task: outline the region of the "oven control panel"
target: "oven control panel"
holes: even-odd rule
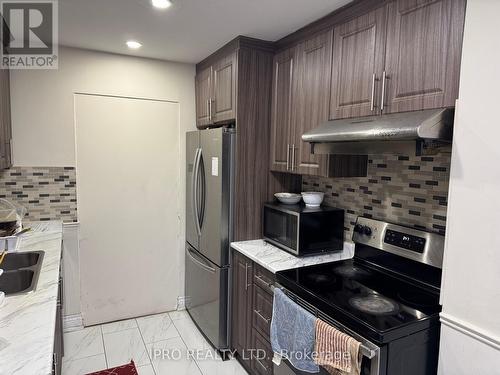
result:
[[[426,240],[425,238],[412,235],[389,229],[387,229],[385,233],[384,242],[386,243],[419,253],[423,253],[425,249]]]
[[[441,268],[442,264],[444,248],[444,236],[438,234],[396,224],[381,221],[366,217],[359,216],[357,219],[353,229],[352,239],[356,246],[360,245],[364,245],[423,263],[436,267]]]

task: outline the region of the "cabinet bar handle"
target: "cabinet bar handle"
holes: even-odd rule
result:
[[[255,310],[254,308],[254,312],[260,319],[264,320],[268,325],[271,321],[271,318],[266,318],[261,314],[260,310]]]
[[[269,373],[270,371],[270,369],[259,360],[261,359],[256,358],[256,362],[263,368],[266,373]]]
[[[372,78],[372,83],[371,100],[371,104],[370,109],[373,113],[374,109],[374,105],[375,106],[374,102],[375,92],[375,83],[377,79],[375,73],[373,73]]]
[[[381,100],[381,111],[384,111],[385,103],[385,87],[387,76],[386,77],[386,72],[384,69],[382,77],[382,83]]]
[[[272,285],[272,283],[265,280],[263,276],[259,275],[258,274],[255,278],[257,282],[262,284],[263,287],[271,289]]]
[[[292,144],[292,153],[291,168],[292,172],[295,168],[295,146],[296,145]]]
[[[208,117],[209,123],[211,119],[210,106],[210,101],[211,100],[207,99],[207,111]]]
[[[290,162],[289,164],[290,158],[290,144],[287,144],[287,156],[286,165],[286,169],[289,170],[290,166]]]
[[[212,99],[209,99],[209,119],[211,123],[212,121]]]
[[[249,263],[245,263],[245,290],[248,290],[248,287],[252,284],[249,284],[248,279],[248,272],[249,268],[252,268],[247,264]]]

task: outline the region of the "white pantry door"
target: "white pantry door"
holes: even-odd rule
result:
[[[78,214],[80,225],[80,261],[82,314],[85,326],[175,309],[179,290],[179,255],[180,251],[179,190],[180,168],[179,135],[179,104],[171,102],[95,95],[77,94],[75,98],[76,155]]]

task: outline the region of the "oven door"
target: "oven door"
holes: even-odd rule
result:
[[[289,290],[278,284],[276,286],[280,288],[285,294],[297,304],[315,316],[339,330],[352,337],[361,343],[360,352],[362,356],[361,363],[361,375],[386,375],[385,365],[386,361],[387,347],[385,346],[380,347],[335,320]],[[289,362],[285,360],[278,366],[274,365],[274,375],[290,375],[294,374],[301,375],[306,375],[307,373],[295,369]],[[329,374],[326,370],[320,367],[320,374]]]
[[[299,255],[298,246],[299,241],[298,234],[299,218],[298,214],[288,211],[284,211],[268,206],[264,206],[263,231],[263,235],[265,240],[283,249],[296,255]]]

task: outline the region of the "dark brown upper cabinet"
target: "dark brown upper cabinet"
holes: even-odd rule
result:
[[[378,113],[380,78],[384,69],[386,36],[387,8],[382,7],[334,28],[333,57],[333,68],[331,89],[330,118],[335,119],[370,115]]]
[[[210,66],[205,68],[197,73],[195,80],[196,86],[195,90],[196,94],[196,107],[197,127],[202,129],[218,123],[224,123],[233,121],[236,117],[236,51],[223,57],[216,61]]]
[[[12,135],[10,101],[10,87],[9,70],[3,69],[0,72],[0,169],[6,169],[12,167],[11,154],[11,141]]]
[[[212,68],[208,67],[198,73],[195,78],[196,118],[197,119],[196,123],[198,127],[204,128],[210,125],[212,122],[210,110],[211,90]]]
[[[291,171],[295,173],[326,176],[328,171],[328,158],[324,155],[312,155],[310,144],[302,141],[302,134],[314,128],[323,122],[328,120],[330,96],[330,88],[332,57],[332,46],[333,30],[320,34],[299,44],[296,49],[296,63],[294,67],[292,93],[293,93],[291,127],[292,134],[291,139],[291,155],[290,159]]]
[[[236,53],[232,53],[218,61],[212,66],[213,84],[213,92],[211,109],[213,116],[213,122],[227,122],[236,118]]]
[[[465,12],[465,0],[400,0],[389,5],[386,65],[385,98],[384,112],[390,113],[450,106],[454,106],[458,95],[462,40]]]
[[[196,66],[195,93],[196,97],[197,125],[199,129],[210,127],[225,126],[236,128],[234,192],[234,220],[233,241],[242,241],[262,236],[261,212],[263,203],[268,200],[268,191],[271,127],[271,106],[273,59],[275,51],[274,43],[247,37],[239,36],[199,62]]]
[[[286,49],[276,54],[274,58],[272,106],[270,165],[272,171],[332,177],[350,177],[366,175],[366,160],[335,155],[312,155],[310,144],[302,141],[302,134],[328,120],[330,101],[330,87],[332,60],[332,30],[312,37],[292,48]]]
[[[290,162],[291,152],[290,148],[292,143],[291,118],[292,88],[295,53],[295,49],[288,49],[275,55],[273,63],[272,109],[271,114],[272,118],[271,123],[271,170],[282,172],[286,172],[290,170],[291,164]]]
[[[334,32],[333,64],[330,111],[330,119],[344,118],[453,106],[458,95],[459,74],[465,9],[465,0],[397,0],[335,27]]]

